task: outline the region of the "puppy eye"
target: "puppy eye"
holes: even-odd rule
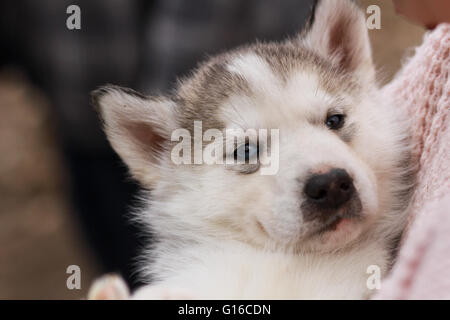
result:
[[[343,125],[345,116],[342,114],[335,114],[327,117],[326,122],[325,122],[328,128],[329,128],[332,130],[336,130],[340,129]]]
[[[258,145],[251,143],[248,142],[243,145],[240,146],[234,150],[234,159],[235,161],[239,161],[239,163],[248,163],[250,159],[253,159],[258,157],[259,150]]]

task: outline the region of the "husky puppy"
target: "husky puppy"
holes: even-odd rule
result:
[[[109,141],[143,187],[144,206],[138,213],[139,221],[147,225],[156,239],[143,256],[140,272],[149,283],[131,296],[138,299],[202,298],[211,299],[359,299],[368,297],[389,268],[392,258],[392,250],[404,227],[413,177],[409,162],[410,149],[406,122],[396,112],[396,108],[384,101],[377,86],[364,14],[353,1],[323,0],[316,5],[314,17],[308,27],[295,38],[277,43],[255,43],[214,57],[198,67],[189,78],[182,80],[172,95],[156,97],[144,96],[132,90],[113,86],[102,87],[93,93]],[[245,155],[245,163],[224,164],[186,163],[178,164],[173,161],[173,148],[179,141],[172,141],[174,130],[184,129],[203,150],[222,141],[206,141],[202,135],[196,137],[194,121],[202,122],[201,133],[212,128],[224,133],[228,129],[279,129],[279,138],[266,142],[250,137],[233,150],[225,150],[224,154]],[[263,146],[279,158],[279,166],[275,174],[260,174],[264,166],[257,150]]]

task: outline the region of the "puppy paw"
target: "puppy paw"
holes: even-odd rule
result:
[[[120,276],[113,274],[103,276],[95,281],[91,287],[88,294],[88,300],[126,300],[130,298],[130,293],[127,285],[123,279]]]

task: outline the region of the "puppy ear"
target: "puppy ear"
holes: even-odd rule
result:
[[[104,130],[109,141],[113,148],[128,166],[133,176],[145,186],[151,186],[158,178],[158,169],[161,155],[168,147],[172,130],[176,128],[175,121],[175,103],[169,99],[145,97],[141,94],[130,89],[116,86],[104,86],[92,92],[92,100],[94,107],[98,110],[104,125]]]
[[[319,0],[315,7],[309,30],[304,37],[304,41],[306,45],[324,57],[330,60],[342,70],[348,72],[355,72],[365,77],[374,78],[375,72],[373,64],[370,43],[364,14],[354,1],[348,0]]]

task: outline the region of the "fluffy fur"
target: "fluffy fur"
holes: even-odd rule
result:
[[[388,270],[393,248],[404,227],[410,191],[413,185],[413,175],[410,167],[407,123],[396,112],[396,108],[381,100],[376,80],[364,15],[352,1],[321,0],[315,10],[314,23],[297,37],[280,43],[255,43],[215,57],[203,64],[168,97],[147,97],[128,89],[108,85],[94,92],[94,100],[100,112],[109,141],[144,188],[143,197],[145,204],[138,214],[139,222],[146,224],[155,237],[154,243],[143,256],[141,268],[143,278],[152,283],[135,293],[134,298],[270,298],[274,299],[319,298],[366,298],[370,293],[366,285],[369,265],[378,265],[383,274]],[[279,169],[276,175],[258,175],[259,168],[242,165],[175,165],[170,158],[174,142],[170,139],[172,131],[181,127],[194,133],[194,121],[202,121],[203,129],[279,129]],[[344,168],[352,177],[359,200],[358,219],[345,219],[333,229],[322,229],[324,221],[305,218],[316,209],[308,205],[303,192],[306,180],[313,174],[327,171],[332,168]],[[338,112],[345,115],[345,125],[338,130],[330,130],[325,124],[327,115]]]

